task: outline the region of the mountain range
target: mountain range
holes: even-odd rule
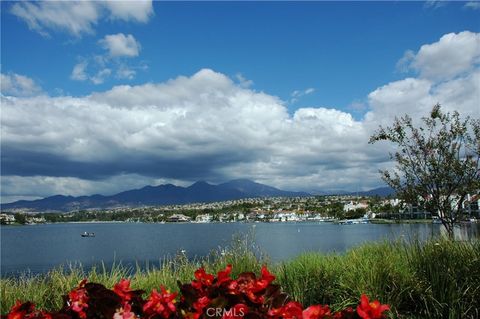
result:
[[[83,209],[100,208],[108,208],[124,206],[134,207],[139,206],[168,205],[196,203],[203,202],[204,203],[257,197],[284,197],[309,196],[310,194],[303,192],[294,192],[281,190],[276,188],[244,179],[239,179],[216,185],[210,184],[204,181],[199,181],[188,187],[177,186],[170,184],[155,186],[146,186],[140,189],[129,190],[109,196],[100,195],[82,196],[77,197],[71,196],[57,195],[41,199],[28,201],[22,200],[11,203],[3,204],[1,208],[4,211],[23,208],[38,211],[70,211]]]
[[[146,186],[140,189],[134,189],[107,196],[97,194],[89,196],[71,196],[57,195],[31,201],[23,200],[18,201],[1,205],[2,211],[18,209],[28,209],[36,211],[54,211],[63,212],[76,210],[97,208],[132,207],[162,205],[170,205],[196,203],[205,203],[259,197],[286,197],[311,196],[310,193],[286,191],[245,179],[238,179],[216,185],[210,184],[204,181],[199,181],[187,187],[177,186],[170,184],[155,186]],[[386,188],[379,188],[365,192],[351,193],[341,192],[345,195],[373,196],[374,195],[385,196],[390,194]]]

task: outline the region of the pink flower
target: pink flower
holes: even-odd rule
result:
[[[127,303],[125,303],[121,308],[116,311],[113,317],[113,319],[132,319],[136,318],[134,313],[131,310],[131,305]]]
[[[79,318],[86,319],[87,316],[85,311],[88,306],[88,297],[86,289],[84,287],[87,281],[88,280],[84,279],[80,283],[78,287],[69,292],[68,296],[69,300],[68,303],[71,309],[78,314]]]

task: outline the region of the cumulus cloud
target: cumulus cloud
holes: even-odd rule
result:
[[[42,91],[39,85],[35,83],[35,81],[27,76],[21,75],[15,73],[5,74],[1,73],[0,76],[1,91],[2,95],[23,96],[30,96],[38,94]]]
[[[439,41],[431,44],[423,45],[416,54],[409,50],[399,62],[398,66],[404,69],[407,67],[419,71],[420,77],[435,81],[447,80],[469,72],[476,68],[480,62],[480,34],[467,31],[457,33],[450,33],[441,37]]]
[[[131,20],[146,23],[154,13],[152,2],[151,0],[137,0],[135,1],[105,1],[103,5],[110,11],[110,18],[128,21]]]
[[[109,56],[114,57],[133,57],[138,56],[140,49],[140,43],[136,41],[134,37],[130,34],[126,35],[122,33],[107,35],[101,40],[99,42],[102,47],[108,51]]]
[[[224,75],[205,68],[190,77],[182,76],[164,83],[133,86],[118,86],[108,91],[97,93],[84,97],[42,97],[26,99],[3,97],[4,110],[2,120],[2,158],[5,175],[22,176],[51,176],[98,180],[121,174],[135,174],[152,177],[185,180],[207,179],[221,181],[227,179],[246,163],[260,167],[264,165],[271,167],[263,173],[284,171],[288,174],[304,175],[318,169],[317,164],[328,161],[323,157],[318,157],[319,152],[327,152],[330,159],[343,155],[338,145],[329,142],[330,137],[341,140],[344,146],[349,145],[353,148],[357,148],[360,124],[354,121],[349,114],[324,108],[299,110],[291,118],[283,102],[274,96],[243,88]],[[35,107],[36,113],[28,112]],[[251,172],[248,177],[254,178]]]
[[[93,33],[95,25],[103,18],[108,18],[116,20],[133,21],[146,23],[153,14],[153,6],[151,0],[141,0],[137,1],[49,1],[27,2],[28,1],[17,2],[12,5],[10,12],[26,22],[29,28],[45,36],[49,36],[48,31],[64,31],[75,36],[79,36],[85,33]]]
[[[364,189],[381,185],[378,169],[392,165],[388,157],[389,146],[385,144],[367,145],[369,137],[380,124],[390,124],[395,116],[407,113],[416,119],[428,114],[434,104],[440,102],[447,111],[457,110],[462,114],[478,117],[480,69],[471,58],[472,65],[453,77],[412,77],[386,84],[370,93],[367,98],[368,111],[362,120],[357,120],[350,113],[323,106],[297,109],[293,115],[289,114],[286,102],[266,93],[253,90],[222,74],[206,68],[190,76],[181,76],[162,83],[149,83],[141,85],[123,85],[82,97],[18,97],[2,96],[2,150],[2,175],[14,181],[21,181],[26,195],[33,196],[35,183],[39,178],[43,183],[64,185],[65,192],[74,193],[75,184],[83,185],[75,194],[104,192],[107,183],[124,177],[122,187],[126,189],[139,186],[126,177],[138,177],[139,183],[152,184],[163,181],[181,181],[187,184],[196,180],[222,182],[232,178],[248,178],[286,189],[306,190],[333,189]],[[464,42],[450,41],[461,53]],[[450,52],[452,48],[443,45],[443,36],[433,47],[442,42],[442,49]],[[19,193],[11,191],[9,197]]]

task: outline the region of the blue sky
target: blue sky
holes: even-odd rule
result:
[[[2,1],[2,71],[29,75],[39,83],[45,91],[52,95],[65,94],[78,96],[108,89],[115,85],[127,83],[132,85],[148,82],[161,82],[180,75],[190,75],[203,68],[209,68],[232,77],[239,73],[253,82],[256,90],[265,91],[288,101],[294,91],[314,88],[315,92],[290,105],[292,109],[302,105],[338,107],[345,110],[352,102],[363,101],[368,93],[383,84],[404,77],[394,66],[406,51],[437,40],[445,33],[480,29],[477,10],[464,9],[464,3],[451,3],[434,9],[421,2],[372,2],[368,3],[320,2],[298,3],[284,2],[239,3],[221,2],[200,3],[154,2],[155,15],[146,23],[131,23],[123,21],[103,21],[97,24],[93,33],[74,37],[63,30],[51,30],[48,38],[30,30],[22,19],[8,13],[12,3]],[[133,35],[142,47],[136,59],[127,59],[126,63],[135,66],[145,65],[149,69],[138,71],[134,79],[128,81],[111,78],[99,85],[71,80],[70,76],[73,66],[80,59],[103,53],[97,42],[103,35],[121,33]]]
[[[401,111],[419,110],[418,105],[394,108],[388,99],[399,92],[424,92],[411,97],[424,102],[424,111],[432,101],[446,102],[447,109],[460,108],[473,113],[478,97],[475,87],[479,58],[480,7],[478,2],[247,2],[143,2],[142,7],[124,1],[125,6],[101,4],[80,5],[76,10],[68,3],[39,3],[29,6],[24,3],[2,1],[1,42],[2,103],[7,115],[2,117],[2,200],[39,197],[62,191],[76,195],[93,192],[111,193],[122,189],[110,185],[120,179],[125,188],[172,181],[180,184],[202,179],[218,182],[237,177],[246,177],[283,188],[311,190],[320,189],[355,189],[382,186],[376,170],[389,162],[380,149],[350,154],[351,149],[341,140],[348,137],[340,127],[347,127],[352,136],[367,136],[380,117],[388,119]],[[234,112],[246,112],[246,105],[253,105],[248,114],[238,119],[253,142],[246,147],[239,142],[234,151],[225,146],[232,142],[221,137],[239,134],[227,131],[231,126],[227,120],[216,127],[204,127],[173,146],[158,144],[151,136],[175,139],[177,134],[168,114],[163,112],[164,104],[177,110],[171,114],[192,114],[193,125],[226,117],[210,106],[220,104],[219,95]],[[143,129],[136,127],[117,134],[126,134],[125,144],[102,137],[98,126],[80,121],[84,108],[70,114],[68,105],[86,105],[99,112],[97,119],[106,116],[101,109],[105,104],[111,106],[107,112],[132,98],[117,110],[139,109],[129,117],[140,116],[145,109],[154,106],[160,114],[146,113],[142,118],[153,116]],[[59,133],[42,127],[30,132],[19,129],[22,123],[54,122],[59,119],[71,120],[76,133],[63,135],[53,142],[49,139]],[[458,105],[446,97],[447,85],[457,85],[462,79],[474,84]],[[323,148],[321,138],[334,131],[339,133],[330,140],[338,140],[340,149]],[[280,125],[260,136],[254,135],[266,127],[251,122],[260,118]],[[77,144],[86,153],[109,149],[101,158],[78,156]],[[303,130],[305,144],[301,146],[287,139]],[[195,100],[216,91],[215,99],[196,104]],[[263,139],[278,132],[287,136],[277,142]],[[134,160],[125,162],[119,158],[134,152],[140,154]],[[325,176],[347,175],[351,177],[326,182]],[[32,152],[31,134],[39,134],[34,144],[39,148]],[[171,169],[154,173],[156,167],[172,164]],[[304,121],[317,117],[317,126],[310,127]],[[339,159],[351,157],[357,161],[339,164]],[[293,133],[284,127],[295,124],[300,126]],[[238,102],[237,97],[244,94],[251,96]],[[446,59],[452,61],[452,67],[442,64]],[[202,151],[195,150],[197,145],[207,145]],[[171,147],[179,152],[167,156]],[[259,145],[277,145],[274,150]],[[178,123],[192,128],[186,120]],[[80,171],[68,169],[76,164]],[[467,61],[460,55],[465,49]],[[114,99],[125,94],[123,101]],[[113,165],[119,170],[106,170]],[[59,169],[43,169],[50,165]],[[208,132],[219,133],[214,138]],[[40,185],[44,192],[35,191]]]

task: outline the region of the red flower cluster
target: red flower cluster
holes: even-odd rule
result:
[[[85,287],[87,280],[85,279],[80,282],[79,286],[71,291],[68,295],[68,299],[67,303],[70,309],[77,313],[81,319],[86,319],[87,317],[86,312],[85,312],[88,307],[88,296]]]
[[[388,305],[383,305],[377,300],[371,302],[370,303],[368,297],[366,295],[362,295],[361,297],[359,306],[357,308],[357,312],[360,317],[364,319],[369,319],[382,318],[382,313],[390,309]]]
[[[143,306],[143,312],[146,318],[151,318],[157,317],[164,318],[168,318],[176,313],[175,300],[177,293],[171,293],[162,286],[160,294],[156,289],[153,289],[148,300]]]
[[[378,319],[385,318],[385,312],[389,310],[389,306],[381,304],[378,300],[370,301],[367,296],[362,295],[356,311],[350,307],[338,312],[333,312],[328,305],[313,305],[304,309],[300,303],[292,300],[284,293],[278,285],[271,283],[276,279],[264,265],[258,278],[253,272],[242,273],[235,279],[231,278],[232,265],[228,266],[216,275],[208,274],[203,267],[194,272],[195,279],[189,284],[179,284],[180,293],[172,293],[161,286],[159,290],[153,289],[147,299],[143,299],[144,291],[131,289],[129,280],[123,279],[110,290],[100,284],[88,282],[84,280],[64,297],[64,305],[58,312],[46,312],[36,310],[34,304],[30,302],[21,303],[19,300],[2,319],[91,319],[95,318],[134,319],[142,318],[153,319],[312,319]]]

